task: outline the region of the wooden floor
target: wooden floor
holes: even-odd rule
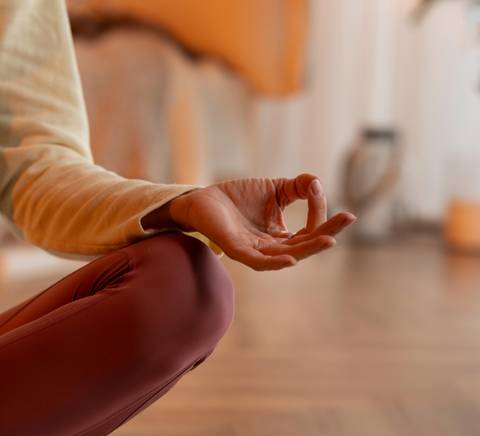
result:
[[[480,258],[448,254],[439,242],[429,239],[414,239],[371,248],[351,247],[341,244],[329,252],[282,272],[256,273],[228,260],[226,264],[236,285],[236,320],[219,347],[209,360],[182,379],[172,392],[115,432],[116,436],[369,436],[480,436]]]

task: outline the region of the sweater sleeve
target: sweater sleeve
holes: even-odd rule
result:
[[[17,235],[48,251],[63,255],[98,255],[126,245],[158,231],[145,231],[139,222],[145,214],[195,187],[184,185],[163,185],[140,180],[126,179],[93,163],[88,136],[88,125],[83,97],[64,0],[0,0],[0,16],[2,20],[0,27],[0,210]]]

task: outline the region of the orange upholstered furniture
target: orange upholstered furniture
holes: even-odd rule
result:
[[[307,22],[307,0],[119,0],[85,0],[82,4],[98,15],[127,17],[157,25],[171,35],[194,53],[219,58],[232,67],[258,92],[274,95],[283,95],[295,92],[302,86],[305,66],[304,51]]]

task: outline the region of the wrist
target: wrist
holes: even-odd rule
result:
[[[142,227],[145,231],[150,230],[156,230],[164,228],[169,228],[176,227],[176,224],[171,216],[170,209],[170,202],[169,202],[151,211],[146,215],[142,217],[140,221]]]
[[[183,231],[192,231],[193,229],[185,220],[187,206],[186,197],[190,191],[173,199],[161,206],[149,212],[148,214],[141,218],[141,225],[144,230],[157,230],[167,228],[177,228]]]

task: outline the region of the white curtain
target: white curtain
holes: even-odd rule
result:
[[[254,173],[274,176],[293,175],[301,171],[315,172],[319,175],[334,202],[339,200],[339,178],[345,153],[361,127],[367,124],[381,127],[391,125],[402,133],[405,149],[402,179],[399,184],[401,200],[412,218],[440,219],[452,185],[451,160],[462,152],[472,161],[480,146],[480,51],[477,32],[467,0],[439,2],[421,24],[414,25],[409,16],[413,0],[311,0],[310,62],[307,88],[302,95],[281,101],[258,101],[257,106],[257,135],[259,142]]]

